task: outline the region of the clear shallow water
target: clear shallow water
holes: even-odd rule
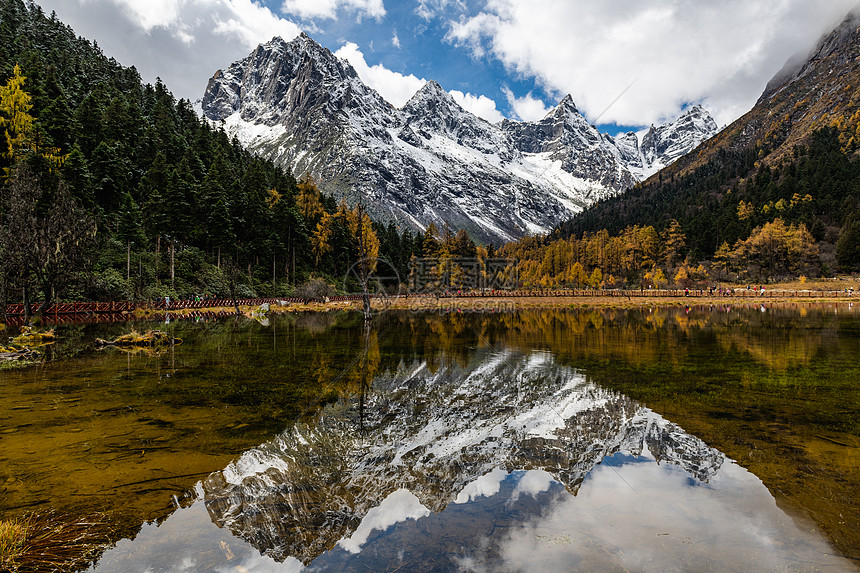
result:
[[[403,364],[393,376],[378,376],[361,412],[360,399],[326,408],[312,424],[298,426],[255,448],[202,482],[190,507],[105,554],[97,571],[152,570],[227,571],[237,566],[254,571],[354,571],[460,571],[681,570],[801,570],[812,566],[851,570],[820,535],[783,513],[759,479],[695,437],[623,395],[600,388],[574,369],[558,365],[547,352],[501,352],[477,358],[465,368],[452,365],[430,372],[423,363]]]
[[[833,553],[852,555],[857,517],[857,318],[847,312],[786,310],[767,313],[755,310],[570,311],[471,316],[392,315],[378,318],[368,333],[349,316],[273,320],[271,325],[177,325],[183,344],[160,356],[97,355],[84,349],[75,357],[23,375],[4,387],[3,408],[18,391],[30,409],[0,410],[0,447],[13,435],[32,446],[29,451],[0,450],[19,501],[73,507],[83,499],[118,510],[129,531],[101,558],[94,571],[322,571],[741,570],[855,570],[851,562]],[[41,420],[45,401],[69,415],[59,397],[91,411],[119,409],[108,424],[95,417],[92,435],[127,423],[130,444],[161,439],[155,459],[117,442],[114,452],[47,454],[33,436],[73,434],[80,421]],[[63,467],[91,462],[98,470],[52,480],[43,466]],[[119,466],[133,468],[139,485],[118,481],[104,488]]]

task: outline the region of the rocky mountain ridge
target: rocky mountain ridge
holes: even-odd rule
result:
[[[291,169],[298,176],[310,174],[324,191],[352,203],[363,201],[376,218],[422,231],[429,223],[467,229],[476,241],[500,243],[532,233],[543,233],[599,199],[618,194],[690,150],[718,131],[713,119],[700,107],[693,107],[673,123],[651,128],[641,143],[633,132],[614,138],[602,133],[581,114],[569,95],[544,118],[534,122],[503,121],[494,125],[465,110],[437,83],[430,80],[399,110],[362,82],[353,68],[303,33],[289,43],[277,37],[211,78],[202,101],[202,112],[211,122],[223,122],[225,129],[253,151]]]

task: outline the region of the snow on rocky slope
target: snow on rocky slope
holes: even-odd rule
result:
[[[640,144],[634,133],[613,137],[600,133],[578,110],[569,95],[542,120],[533,122],[504,121],[493,125],[465,110],[434,80],[420,89],[403,108],[396,109],[360,80],[354,69],[303,33],[289,43],[277,37],[211,78],[202,101],[204,117],[222,126],[253,151],[291,169],[295,175],[310,174],[324,191],[352,203],[363,201],[375,218],[422,231],[430,222],[465,229],[478,241],[499,243],[531,234],[544,232],[603,197],[618,194],[690,150],[718,131],[716,124],[701,107],[693,107],[675,122],[650,129]]]

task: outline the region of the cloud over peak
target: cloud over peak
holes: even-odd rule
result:
[[[382,0],[283,0],[282,11],[286,14],[295,15],[304,19],[335,19],[341,12],[353,15],[359,18],[366,17],[381,19],[387,14]]]
[[[549,93],[571,93],[584,113],[592,119],[606,109],[602,122],[635,125],[657,122],[676,115],[684,103],[706,101],[721,124],[730,121],[751,107],[769,78],[800,45],[811,45],[846,14],[857,0],[833,0],[825,4],[803,0],[729,0],[719,3],[679,3],[674,0],[622,0],[610,3],[597,3],[586,0],[536,0],[526,3],[513,0],[489,0],[483,9],[469,17],[450,22],[447,40],[470,50],[474,57],[496,59],[514,74],[535,79]],[[636,79],[634,86],[612,103]]]

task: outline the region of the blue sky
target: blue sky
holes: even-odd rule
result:
[[[714,3],[673,0],[411,0],[396,2],[389,0],[36,0],[47,13],[54,11],[81,36],[97,41],[102,50],[125,65],[135,65],[147,82],[161,77],[178,98],[200,99],[212,73],[247,55],[257,45],[279,35],[288,40],[303,30],[324,46],[351,62],[363,80],[398,107],[427,80],[436,80],[466,108],[492,122],[504,118],[537,120],[570,92],[582,114],[611,134],[676,118],[685,106],[702,103],[722,126],[750,110],[766,84],[791,55],[807,52],[856,5],[857,0],[724,0]]]

